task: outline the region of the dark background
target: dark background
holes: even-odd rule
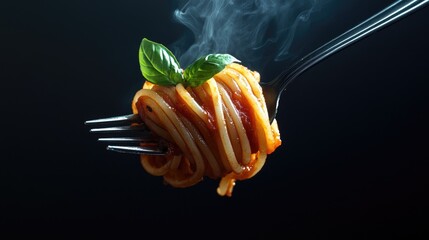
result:
[[[231,198],[219,197],[216,193],[217,181],[206,180],[191,188],[176,189],[163,185],[161,178],[148,175],[140,165],[137,156],[106,151],[83,123],[90,119],[131,113],[130,101],[143,81],[138,65],[137,50],[142,37],[169,45],[187,30],[172,20],[173,1],[127,1],[11,1],[2,4],[0,19],[1,87],[0,230],[1,234],[40,236],[126,236],[134,234],[141,239],[149,235],[193,237],[202,232],[207,237],[241,236],[246,237],[265,237],[276,234],[294,239],[342,237],[346,239],[392,238],[415,239],[428,234],[427,187],[429,78],[428,74],[429,8],[424,9],[327,59],[302,75],[282,96],[278,119],[283,141],[282,146],[270,156],[261,172],[251,179],[237,183]],[[294,45],[302,54],[309,51],[387,6],[391,1],[330,1],[312,21],[306,38]],[[280,72],[284,67],[271,70],[257,69],[265,79]]]

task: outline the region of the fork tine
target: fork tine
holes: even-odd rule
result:
[[[100,128],[96,128],[90,129],[90,132],[101,132],[106,133],[111,132],[115,132],[134,131],[148,131],[148,130],[145,125],[141,125],[126,126],[110,127]]]
[[[85,124],[92,124],[111,123],[121,123],[119,122],[128,123],[142,123],[142,121],[138,114],[131,114],[127,115],[119,116],[105,118],[90,120],[85,121]]]
[[[158,148],[159,147],[152,147],[132,146],[124,146],[108,145],[107,148],[107,150],[115,151],[117,152],[131,154],[136,154],[155,155],[165,155],[166,153],[166,151]]]
[[[107,142],[153,142],[156,140],[149,137],[147,138],[141,137],[112,137],[110,138],[99,138],[98,141]]]

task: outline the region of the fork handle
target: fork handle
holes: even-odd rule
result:
[[[417,10],[422,8],[428,4],[429,0],[399,0],[390,5],[378,13],[356,26],[328,42],[302,58],[288,69],[283,72],[270,83],[267,84],[274,84],[281,92],[295,79],[302,73],[322,60],[352,44],[368,36],[378,30],[389,25],[394,22]]]

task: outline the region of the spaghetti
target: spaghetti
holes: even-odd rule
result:
[[[135,95],[132,102],[132,111],[139,114],[143,121],[152,132],[167,143],[168,153],[164,156],[158,156],[140,155],[142,167],[149,173],[156,176],[162,176],[165,182],[174,187],[185,188],[196,184],[206,177],[213,179],[220,179],[217,193],[222,196],[231,196],[236,180],[243,180],[251,178],[261,170],[268,154],[272,153],[281,143],[280,135],[276,120],[270,123],[262,89],[259,84],[260,78],[259,73],[251,70],[237,63],[231,63],[218,73],[198,87],[186,87],[181,83],[174,86],[161,86],[146,81],[143,86]]]

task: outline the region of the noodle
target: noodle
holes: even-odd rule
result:
[[[135,95],[132,102],[132,113],[138,113],[148,128],[168,145],[168,153],[164,156],[157,156],[141,155],[141,164],[146,171],[155,176],[163,176],[164,181],[171,186],[183,188],[197,184],[205,177],[220,179],[217,193],[222,196],[231,196],[236,180],[243,180],[251,178],[261,170],[268,154],[272,153],[281,143],[280,136],[276,120],[270,123],[262,89],[259,84],[260,76],[256,71],[252,71],[237,63],[231,63],[218,73],[198,87],[186,87],[181,83],[174,86],[162,86],[153,84],[146,81],[143,86]]]

